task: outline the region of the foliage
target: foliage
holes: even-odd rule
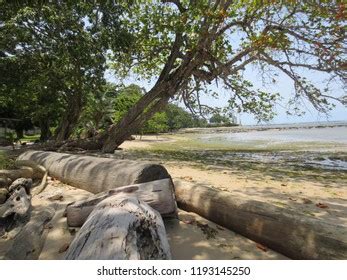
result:
[[[182,128],[193,127],[194,125],[194,119],[192,115],[183,109],[174,104],[170,104],[166,107],[165,112],[167,116],[167,122],[168,130],[172,131],[175,130]]]
[[[6,108],[12,108],[15,112],[15,116],[27,116],[36,124],[40,126],[49,126],[60,125],[56,131],[65,139],[72,131],[88,98],[105,85],[104,73],[107,67],[106,62],[108,51],[119,52],[124,51],[131,45],[131,35],[123,30],[120,18],[123,8],[112,1],[95,3],[82,1],[25,2],[11,1],[0,1],[0,72],[5,74],[1,76],[0,99],[6,101]]]
[[[165,112],[157,112],[154,116],[145,123],[144,127],[140,129],[140,134],[145,134],[168,132],[168,127],[167,122],[168,124],[168,118]]]
[[[130,85],[121,89],[117,92],[117,96],[114,103],[115,105],[114,110],[115,108],[115,113],[113,118],[114,122],[119,122],[121,119],[130,108],[136,104],[136,103],[141,97],[144,93],[144,89],[143,89],[137,85],[133,84]]]
[[[9,151],[6,151],[0,150],[0,169],[13,169],[15,165],[15,158],[9,156]]]
[[[213,114],[211,118],[209,120],[210,123],[215,124],[222,124],[229,125],[231,124],[231,120],[229,118],[218,113],[214,113],[216,114]]]
[[[115,105],[117,93],[115,84],[107,83],[101,87],[101,89],[95,92],[88,94],[86,104],[79,121],[79,124],[75,131],[75,136],[84,138],[89,137],[95,136],[99,132],[106,129],[113,121],[113,118],[116,110]]]
[[[215,109],[207,104],[201,104],[201,95],[206,94],[218,97],[212,82],[225,89],[231,96],[225,110],[252,113],[260,120],[270,120],[274,115],[274,107],[279,97],[278,93],[256,89],[251,82],[245,79],[243,71],[248,67],[255,66],[260,70],[258,78],[267,83],[276,82],[276,77],[280,72],[293,81],[294,90],[291,102],[296,108],[306,97],[319,112],[327,112],[333,108],[335,101],[345,103],[346,96],[337,97],[333,94],[331,84],[345,85],[346,69],[346,54],[344,50],[346,42],[346,10],[344,4],[333,1],[322,1],[318,3],[311,1],[223,1],[154,0],[150,1],[138,1],[126,16],[128,29],[137,35],[132,55],[123,54],[114,58],[114,69],[123,69],[123,75],[135,73],[146,79],[157,79],[153,90],[164,82],[172,83],[170,87],[161,93],[162,98],[180,96],[194,114],[210,114]],[[325,73],[328,80],[324,88],[314,85],[305,74],[309,71],[313,73]]]

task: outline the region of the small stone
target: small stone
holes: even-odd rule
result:
[[[3,188],[1,188],[0,191],[0,204],[2,204],[6,201],[8,196],[8,192],[7,189]]]
[[[324,209],[325,208],[329,208],[329,206],[323,203],[320,203],[320,202],[316,204],[316,207]]]
[[[303,203],[306,204],[312,204],[313,203],[312,200],[306,198],[302,198]]]
[[[183,176],[185,177],[180,177],[183,179],[189,181],[193,181],[193,178],[190,176]]]
[[[47,198],[52,201],[57,200],[62,201],[63,199],[63,195],[61,194],[57,194],[53,195]]]
[[[0,178],[0,188],[6,188],[10,185],[11,181],[9,178]]]

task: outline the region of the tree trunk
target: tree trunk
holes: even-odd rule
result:
[[[129,110],[119,123],[112,125],[105,136],[108,137],[104,140],[102,151],[106,153],[113,153],[116,148],[120,145],[133,134],[137,132],[142,125],[148,120],[157,112],[163,108],[167,103],[170,97],[167,95],[162,96],[163,94],[168,92],[168,84],[158,84],[151,90],[147,93]]]
[[[266,203],[238,197],[233,194],[203,186],[181,181],[175,181],[175,192],[178,205],[181,209],[194,212],[214,222],[241,234],[293,259],[347,259],[347,242],[346,238],[341,238],[342,234],[336,236],[334,232],[339,231],[347,233],[345,228],[325,223],[320,219],[305,216],[289,210]]]
[[[17,127],[15,128],[16,136],[17,136],[16,139],[18,139],[18,140],[24,137],[24,132],[23,128],[19,127]]]
[[[67,222],[69,226],[76,227],[81,227],[98,203],[110,196],[129,195],[136,195],[141,200],[145,202],[150,206],[157,211],[164,217],[177,217],[177,210],[172,181],[171,179],[164,179],[145,183],[121,187],[97,194],[85,200],[73,203],[67,206]]]
[[[69,260],[74,259],[84,260],[88,259],[99,260],[138,260],[161,259],[171,259],[171,255],[164,224],[162,219],[159,214],[145,203],[139,200],[135,197],[123,198],[112,196],[99,203],[90,215],[72,242],[66,254],[65,259]]]
[[[52,134],[49,127],[49,123],[48,120],[40,120],[39,124],[41,132],[40,137],[40,141],[44,142],[46,141],[52,137]]]
[[[55,139],[57,142],[61,142],[68,139],[71,135],[78,122],[82,110],[83,104],[82,95],[81,93],[77,93],[72,95],[69,99],[69,101],[67,109],[55,133]]]
[[[76,155],[52,152],[26,151],[17,158],[17,160],[31,160],[41,165],[46,168],[49,174],[65,183],[69,184],[75,187],[83,189],[93,193],[97,193],[118,187],[139,183],[143,183],[167,178],[171,178],[166,169],[161,165],[149,163],[115,159]]]

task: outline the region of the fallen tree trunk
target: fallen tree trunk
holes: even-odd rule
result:
[[[167,259],[171,258],[170,250],[166,235],[164,224],[159,214],[145,203],[139,200],[135,197],[121,198],[112,196],[99,203],[90,215],[72,242],[66,254],[65,259],[78,259],[82,260],[89,259],[112,260]]]
[[[23,167],[19,169],[7,170],[0,170],[0,177],[7,178],[8,178],[12,181],[13,181],[19,178],[32,178],[34,174],[34,170],[32,168],[28,167]]]
[[[156,210],[164,217],[177,217],[177,209],[172,181],[171,179],[164,179],[160,180],[139,184],[116,188],[95,195],[83,201],[78,201],[67,206],[67,224],[72,227],[81,227],[98,203],[110,196],[129,195],[135,195],[142,201],[143,201]]]
[[[118,160],[107,158],[101,158],[89,156],[84,156],[51,152],[27,151],[18,157],[18,160],[31,160],[45,167],[50,175],[58,179],[63,182],[82,189],[95,193],[99,193],[106,190],[128,185],[153,181],[167,178],[171,178],[166,169],[162,166],[157,164],[141,163],[135,161],[123,160]]]
[[[29,167],[33,169],[33,173],[32,177],[35,178],[42,178],[46,172],[46,169],[42,166],[33,161],[29,160],[16,160],[15,165],[16,167],[21,168],[25,167]]]
[[[293,259],[347,259],[347,243],[345,234],[343,240],[333,235],[338,226],[326,224],[320,220],[302,215],[289,210],[277,207],[267,203],[236,197],[232,194],[227,192],[217,190],[200,185],[194,185],[187,182],[175,181],[175,192],[178,205],[181,209],[194,212],[214,222],[241,234]],[[340,227],[340,230],[346,232],[346,228]],[[330,229],[335,226],[334,230]]]

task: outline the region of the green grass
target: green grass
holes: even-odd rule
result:
[[[34,142],[34,141],[39,139],[40,138],[40,134],[36,134],[34,135],[24,135],[24,137],[20,139],[20,141],[25,142]]]
[[[13,167],[15,159],[9,155],[7,151],[1,151],[0,149],[0,169],[9,169]]]

